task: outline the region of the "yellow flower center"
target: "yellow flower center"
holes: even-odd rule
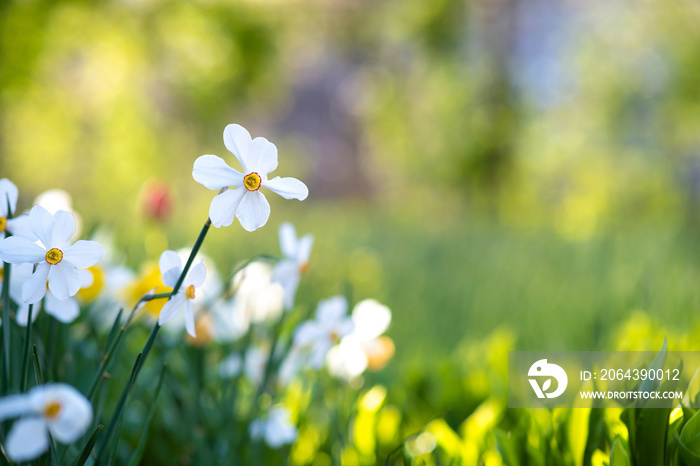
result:
[[[63,258],[63,254],[62,251],[56,248],[52,248],[47,252],[45,257],[46,261],[47,262],[52,265],[56,265],[61,262]]]
[[[299,266],[299,270],[300,274],[305,274],[308,272],[309,268],[309,264],[307,261]]]
[[[244,185],[247,190],[252,191],[258,191],[261,186],[262,180],[258,173],[252,172],[244,177]]]
[[[1,282],[4,278],[4,269],[0,268],[0,280]]]
[[[60,413],[62,409],[62,405],[56,401],[52,401],[46,404],[44,408],[43,413],[45,417],[52,420],[56,418]]]
[[[191,300],[195,298],[195,289],[194,285],[189,285],[186,290],[186,296]]]
[[[5,217],[0,217],[0,233],[4,232],[6,230],[7,224],[7,218]]]
[[[338,333],[334,331],[332,331],[329,336],[331,340],[334,344],[336,344],[340,341],[340,337]]]

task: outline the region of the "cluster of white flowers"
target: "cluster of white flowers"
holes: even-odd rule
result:
[[[66,192],[51,192],[38,198],[28,214],[14,216],[18,198],[18,188],[6,178],[0,182],[0,260],[13,265],[9,281],[9,295],[16,306],[15,321],[25,327],[35,320],[40,309],[62,323],[71,323],[80,315],[80,302],[103,295],[110,296],[101,306],[93,306],[93,312],[100,313],[99,309],[126,307],[124,290],[131,287],[138,291],[138,301],[126,324],[151,298],[168,297],[161,308],[156,307],[158,327],[167,325],[172,333],[181,336],[183,327],[194,344],[215,341],[226,344],[263,328],[269,329],[294,310],[298,287],[308,268],[314,238],[308,234],[299,238],[293,225],[285,222],[279,228],[281,260],[259,259],[246,264],[233,276],[226,297],[221,297],[224,287],[210,259],[189,251],[164,250],[158,260],[159,283],[143,279],[126,267],[118,265],[113,251],[94,240],[72,240],[78,235],[79,219]],[[275,358],[277,383],[286,384],[302,373],[312,373],[326,367],[332,375],[352,381],[373,365],[377,346],[382,346],[387,360],[386,341],[380,344],[391,319],[389,308],[370,300],[359,302],[349,316],[346,297],[336,296],[318,303],[315,318],[299,324],[291,336],[286,354],[276,342],[252,340],[243,352],[230,354],[219,366],[220,377],[231,377],[243,373],[251,383],[263,390],[270,372],[267,366]],[[277,167],[277,147],[263,137],[254,138],[240,125],[228,125],[224,131],[224,144],[240,163],[242,172],[232,168],[222,159],[213,155],[200,156],[194,163],[192,177],[207,188],[219,191],[209,206],[209,222],[217,228],[230,225],[236,217],[245,230],[253,231],[266,224],[270,215],[270,206],[259,188],[266,188],[287,199],[304,200],[308,195],[308,188],[296,178],[267,178]],[[23,394],[13,394],[0,399],[0,421],[20,417],[4,440],[4,449],[12,461],[29,461],[46,452],[50,444],[50,436],[63,443],[76,442],[93,423],[92,405],[72,386],[56,383],[35,387]],[[298,436],[292,414],[286,407],[276,403],[264,413],[258,413],[249,425],[250,438],[265,441],[272,449],[294,442]],[[164,295],[154,296],[157,290],[167,289]],[[104,254],[107,264],[97,265]],[[102,312],[99,320],[109,321]]]

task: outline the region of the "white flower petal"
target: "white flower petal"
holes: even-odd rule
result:
[[[38,265],[36,271],[23,283],[21,291],[21,297],[23,302],[28,304],[31,303],[35,303],[42,299],[46,293],[47,287],[47,282],[50,266],[47,262],[43,262]]]
[[[186,329],[187,332],[191,337],[196,338],[195,322],[193,310],[191,300],[187,299],[184,304],[184,313]]]
[[[362,340],[371,340],[381,335],[388,327],[391,321],[391,312],[388,307],[381,304],[377,301],[372,299],[368,299],[360,302],[356,305],[352,313],[352,319],[355,323],[355,335]]]
[[[59,300],[64,300],[76,294],[80,288],[80,278],[76,270],[72,265],[62,262],[58,264],[51,266],[48,275],[49,288],[52,294]]]
[[[15,212],[18,195],[18,190],[15,184],[6,178],[2,178],[4,179],[0,179],[0,216],[7,217],[8,215],[7,209],[8,207],[8,200],[9,202],[9,206],[13,214]]]
[[[215,190],[230,186],[243,187],[243,174],[232,168],[220,157],[213,155],[203,155],[196,159],[193,166],[193,177],[196,181],[209,189]]]
[[[224,130],[224,143],[227,149],[234,154],[241,164],[245,173],[249,173],[248,154],[249,148],[252,143],[252,139],[248,131],[243,127],[237,124],[228,124]]]
[[[81,269],[85,269],[94,265],[103,257],[103,248],[98,242],[90,240],[80,240],[68,247],[63,251],[64,255],[64,260],[70,263],[77,268]]]
[[[310,345],[320,338],[323,333],[316,322],[312,321],[306,321],[297,326],[294,335],[294,344],[297,346],[302,347]]]
[[[347,318],[339,322],[335,328],[335,333],[341,338],[350,334],[356,328],[355,324],[351,318]]]
[[[270,215],[270,206],[264,195],[259,191],[247,193],[243,198],[237,210],[236,215],[244,229],[251,232],[265,225]]]
[[[316,314],[316,318],[318,321],[327,325],[333,324],[343,318],[347,312],[348,304],[346,299],[343,295],[338,295],[320,302],[317,308]]]
[[[77,301],[73,298],[69,298],[62,300],[57,299],[51,292],[47,292],[44,303],[44,308],[46,312],[54,317],[61,322],[65,323],[69,323],[75,320],[79,315],[79,306]],[[33,310],[33,318],[36,313],[37,309]]]
[[[300,279],[299,268],[296,262],[289,260],[285,260],[278,263],[273,270],[271,282],[278,283],[284,288],[284,307],[288,310],[292,309],[294,305],[294,300]]]
[[[258,440],[262,439],[265,433],[265,420],[261,419],[256,419],[251,422],[249,428],[249,432],[251,439]]]
[[[187,300],[187,298],[183,292],[179,292],[168,301],[164,305],[160,313],[158,322],[161,326],[172,320],[177,314],[183,306]]]
[[[276,146],[265,138],[263,137],[256,137],[250,146],[248,153],[248,169],[252,172],[256,172],[265,179],[267,178],[267,174],[275,170],[278,165],[278,151]]]
[[[161,255],[159,259],[159,266],[163,280],[163,284],[168,287],[174,287],[182,271],[182,262],[177,252],[170,250],[166,250]]]
[[[52,238],[54,223],[53,217],[50,212],[40,205],[36,205],[31,210],[29,214],[29,223],[34,233],[47,249],[53,247],[50,242]]]
[[[368,363],[365,351],[359,341],[350,336],[343,338],[340,344],[330,350],[327,359],[329,371],[334,375],[350,380],[360,375],[366,370]]]
[[[299,246],[297,254],[297,260],[300,265],[307,263],[309,259],[314,240],[313,236],[311,234],[303,236],[299,242]]]
[[[269,447],[276,449],[286,444],[293,443],[297,437],[297,429],[289,420],[288,412],[284,409],[285,413],[284,417],[277,416],[273,418],[273,414],[271,413],[266,426],[265,435],[265,440]]]
[[[78,270],[77,272],[79,277],[81,289],[89,287],[94,283],[94,276],[91,270],[83,269],[85,270]]]
[[[302,182],[296,178],[288,177],[283,178],[279,177],[276,177],[270,180],[263,180],[262,186],[270,190],[287,199],[294,199],[303,200],[307,198],[309,192],[307,186]]]
[[[32,412],[32,406],[29,396],[18,394],[7,396],[0,398],[0,421],[1,421],[23,415]]]
[[[76,226],[75,219],[72,214],[64,210],[59,210],[54,216],[54,227],[50,241],[51,241],[51,247],[63,247],[75,232]]]
[[[321,369],[325,363],[326,357],[329,351],[333,346],[333,344],[329,339],[317,341],[312,348],[310,356],[309,363],[310,367],[316,370]]]
[[[281,223],[279,230],[279,239],[282,252],[285,257],[291,259],[295,259],[297,256],[297,235],[294,227],[290,222]]]
[[[36,417],[19,419],[13,426],[6,440],[5,446],[8,457],[15,462],[29,461],[38,457],[48,449],[49,443],[49,437],[46,423],[43,419]]]
[[[31,227],[29,220],[29,216],[25,214],[16,217],[7,221],[7,229],[12,235],[29,239],[33,242],[38,240]]]
[[[197,288],[203,285],[206,277],[206,270],[203,261],[201,261],[193,266],[190,271],[188,275],[187,281],[190,285],[194,285],[196,289]]]
[[[222,193],[214,197],[211,203],[209,211],[209,216],[213,225],[217,228],[231,225],[238,209],[242,199],[248,191],[242,187],[238,189],[229,189]]]
[[[223,378],[231,378],[236,376],[240,374],[242,366],[242,359],[240,355],[235,352],[224,359],[219,365],[219,375]]]
[[[26,327],[28,321],[29,315],[29,304],[19,303],[16,317],[16,321],[21,327]],[[35,302],[32,309],[32,322],[36,321],[39,311],[39,306]]]
[[[85,432],[92,422],[93,416],[93,411],[92,406],[87,399],[73,387],[65,384],[50,384],[44,386],[44,403],[56,402],[60,404],[61,408],[56,419],[46,420],[49,429],[53,437],[61,443],[72,443],[78,440]]]
[[[0,257],[3,261],[14,264],[27,263],[35,263],[45,261],[46,250],[28,239],[18,236],[14,236],[0,240]]]

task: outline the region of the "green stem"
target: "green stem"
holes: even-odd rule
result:
[[[30,304],[28,311],[28,319],[26,329],[24,350],[20,383],[20,391],[25,392],[26,390],[27,376],[29,364],[30,342],[31,341],[32,325],[33,310],[34,304]]]
[[[105,378],[106,370],[113,357],[116,353],[116,350],[120,344],[128,326],[134,316],[138,310],[141,303],[156,299],[170,297],[171,293],[163,293],[143,296],[136,304],[130,313],[127,319],[118,332],[115,338],[110,338],[110,343],[107,350],[102,358],[89,392],[88,395],[88,399],[92,401],[100,385]],[[115,321],[115,330],[117,325]]]
[[[157,321],[140,355],[136,362],[129,381],[124,388],[118,405],[108,425],[106,434],[103,438],[103,443],[97,458],[101,457],[106,447],[110,442],[110,438],[115,428],[115,424],[120,417],[125,405],[128,394],[135,382],[156,339],[160,326]],[[170,295],[171,297],[177,294],[206,236],[211,226],[211,221],[208,217],[196,241],[185,265]]]
[[[3,263],[2,301],[3,305],[2,319],[3,345],[4,362],[3,367],[4,372],[3,377],[3,385],[2,389],[3,393],[8,393],[11,386],[10,354],[11,342],[10,337],[11,339],[10,304],[9,287],[10,283],[11,267],[10,263]]]
[[[44,367],[45,378],[47,381],[56,380],[57,371],[55,367],[55,356],[57,352],[56,344],[58,329],[58,320],[51,316],[50,315],[47,345],[45,349],[45,353],[46,359]]]
[[[10,304],[9,287],[10,289],[11,264],[4,262],[3,267],[2,301],[3,305],[2,320],[4,324],[3,329],[4,362],[3,393],[8,393],[12,386],[11,382],[10,357],[11,339]],[[7,212],[6,220],[8,221],[13,218],[13,214],[10,201],[9,194],[6,194]],[[11,236],[6,230],[5,237]]]

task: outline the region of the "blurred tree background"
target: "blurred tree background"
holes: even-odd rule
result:
[[[397,355],[389,374],[407,365],[421,367],[465,338],[477,338],[502,325],[516,329],[517,349],[608,349],[614,346],[608,329],[640,310],[676,329],[697,323],[700,306],[698,233],[700,198],[700,9],[694,2],[647,1],[469,0],[199,0],[3,0],[0,4],[0,173],[20,186],[20,206],[27,209],[36,195],[52,187],[67,190],[88,228],[97,225],[114,229],[117,245],[130,265],[157,258],[166,243],[171,248],[187,247],[205,219],[212,193],[191,180],[191,166],[197,156],[209,153],[233,160],[221,142],[224,125],[236,122],[276,143],[280,152],[280,175],[297,177],[308,183],[312,195],[302,205],[271,198],[272,216],[267,228],[250,235],[238,227],[214,232],[204,248],[223,271],[259,252],[278,253],[277,226],[285,220],[316,236],[309,282],[299,293],[310,299],[322,299],[314,289],[343,291],[349,283],[356,298],[374,297],[389,305],[395,314],[390,334],[397,342]],[[159,237],[142,210],[143,187],[154,179],[168,184],[175,209]]]

